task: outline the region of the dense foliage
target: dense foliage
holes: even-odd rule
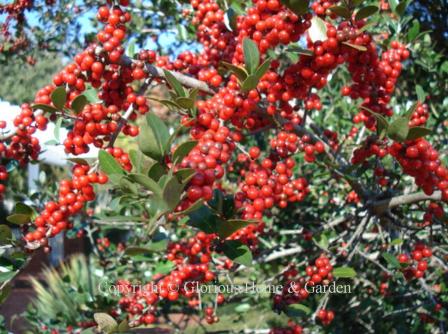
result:
[[[7,297],[13,279],[40,247],[51,253],[50,240],[60,234],[88,240],[91,249],[86,256],[75,256],[58,271],[47,270],[44,282],[33,281],[37,296],[25,315],[33,333],[128,332],[143,326],[182,332],[310,333],[442,333],[446,332],[448,251],[446,203],[448,199],[446,78],[448,73],[443,23],[436,2],[425,3],[353,1],[255,0],[251,2],[202,0],[130,2],[123,0],[102,5],[56,1],[20,1],[0,7],[8,16],[1,55],[8,87],[18,88],[0,95],[11,102],[28,98],[29,90],[22,91],[20,64],[32,63],[40,81],[58,65],[49,53],[66,65],[39,87],[33,101],[21,105],[21,113],[14,121],[15,130],[1,132],[0,190],[6,210],[15,202],[0,230],[2,270],[0,275],[1,301]],[[35,136],[36,131],[45,131],[50,122],[68,130],[67,136],[45,144],[63,146],[70,170],[44,169],[36,185],[39,191],[27,191],[22,167],[38,160],[44,146]],[[257,286],[260,291],[215,291],[216,287]],[[100,151],[96,160],[77,157],[95,147]],[[44,50],[44,57],[32,57],[33,46]],[[350,288],[348,293],[335,293],[328,288]],[[10,227],[19,225],[20,236],[13,235]],[[35,14],[40,12],[39,23],[33,22]],[[281,286],[277,291],[266,290],[273,286]]]

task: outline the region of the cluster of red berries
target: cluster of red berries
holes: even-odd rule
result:
[[[69,216],[76,214],[83,208],[85,203],[95,199],[95,194],[93,184],[104,184],[109,180],[105,174],[94,172],[90,172],[88,165],[80,165],[78,164],[73,167],[73,176],[71,180],[61,180],[59,187],[59,197],[57,202],[52,201],[45,204],[45,208],[40,213],[34,220],[35,230],[26,234],[24,239],[27,241],[29,248],[34,249],[41,246],[46,246],[48,242],[48,238],[54,236],[71,227],[72,224],[68,221]]]
[[[168,252],[167,259],[171,261],[175,264],[176,268],[168,274],[164,276],[160,275],[155,275],[152,282],[139,289],[120,289],[124,295],[120,300],[119,304],[121,308],[130,313],[131,317],[131,324],[134,326],[153,323],[156,319],[155,315],[157,308],[156,304],[161,300],[175,301],[181,296],[188,297],[190,306],[197,306],[198,302],[198,296],[196,288],[196,283],[201,284],[209,282],[215,279],[215,274],[209,269],[211,260],[211,244],[215,237],[214,235],[208,235],[200,231],[197,235],[187,240],[176,243],[171,243],[168,247]],[[218,320],[212,314],[206,314],[206,320],[211,323]],[[233,264],[227,260],[226,267],[230,268]],[[224,296],[220,296],[221,304],[224,300]],[[129,282],[121,282],[129,287]]]
[[[417,185],[422,188],[426,194],[431,195],[437,189],[441,190],[443,200],[448,202],[448,171],[446,167],[442,165],[438,153],[429,142],[422,138],[421,138],[403,143],[394,142],[389,149],[390,154],[399,162],[402,167],[404,172],[414,178]]]
[[[397,258],[400,263],[408,265],[407,267],[403,269],[403,273],[405,277],[409,280],[413,278],[420,278],[424,277],[425,272],[428,267],[428,263],[426,259],[430,258],[432,256],[432,252],[430,248],[421,243],[415,245],[414,249],[411,253],[411,258],[406,254],[400,254]]]
[[[410,118],[409,125],[410,127],[419,126],[425,125],[429,117],[428,105],[419,103],[416,109],[412,114]]]
[[[326,326],[330,324],[334,319],[335,316],[334,311],[330,310],[323,309],[319,310],[317,314],[317,318],[321,321],[324,326]]]
[[[316,15],[323,17],[328,16],[333,19],[335,19],[337,15],[329,9],[333,6],[339,1],[331,0],[316,0],[318,1],[314,1],[311,5],[311,9],[316,13]]]
[[[293,169],[296,163],[292,158],[288,158],[284,161],[276,159],[264,158],[259,165],[256,161],[250,161],[247,169],[243,169],[239,172],[244,179],[240,186],[241,191],[236,194],[235,199],[235,207],[243,209],[242,217],[245,219],[256,219],[261,220],[264,211],[269,209],[276,205],[281,208],[285,208],[289,202],[302,202],[309,191],[307,179],[303,178],[293,179]]]
[[[366,50],[362,55],[354,55],[356,51],[352,51],[352,56],[348,58],[348,68],[351,74],[353,84],[349,87],[344,87],[342,91],[342,95],[349,96],[353,99],[362,98],[363,102],[362,106],[377,113],[387,116],[392,116],[393,112],[388,105],[397,80],[401,72],[402,64],[409,56],[409,52],[404,45],[396,41],[391,41],[391,49],[382,53],[381,58],[378,56],[376,46],[369,35],[364,32],[360,36],[355,30],[354,37],[348,41],[357,45],[365,46]],[[362,109],[353,119],[354,123],[364,122],[369,129],[373,129],[376,123],[375,117],[370,114],[368,110]],[[352,29],[346,23],[342,29],[350,34]]]
[[[102,252],[106,250],[106,249],[110,247],[110,240],[106,237],[102,237],[104,238],[99,238],[96,240],[96,244],[99,251]]]
[[[423,221],[420,225],[423,227],[431,225],[433,223],[434,219],[443,219],[445,212],[443,206],[438,203],[434,202],[431,202],[428,206],[424,215],[423,216]]]
[[[354,203],[356,204],[360,202],[360,199],[358,195],[355,191],[350,191],[346,198],[347,203]]]
[[[354,150],[353,155],[351,159],[352,164],[360,164],[365,162],[369,157],[375,156],[381,159],[385,157],[389,153],[386,144],[385,140],[379,140],[377,136],[371,135],[366,138],[362,145]]]
[[[318,284],[326,280],[330,281],[334,278],[331,272],[334,269],[330,262],[329,258],[324,255],[322,255],[316,259],[314,265],[306,267],[306,273],[309,278],[310,276],[309,282],[312,284]]]
[[[270,144],[271,148],[281,157],[286,157],[291,155],[295,153],[298,149],[305,153],[304,159],[308,162],[312,162],[316,160],[315,153],[320,154],[325,151],[325,147],[323,143],[319,141],[313,144],[310,137],[307,135],[300,137],[292,131],[280,131],[275,138],[271,139]],[[285,130],[289,129],[293,125],[291,124],[283,126]]]
[[[288,323],[288,327],[278,327],[272,328],[269,332],[269,334],[302,334],[303,332],[303,328],[299,325],[295,323],[291,320],[289,320]]]

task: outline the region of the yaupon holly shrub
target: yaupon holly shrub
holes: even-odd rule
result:
[[[50,252],[49,240],[62,233],[87,236],[92,246],[96,283],[100,271],[104,290],[78,282],[65,266],[68,278],[53,278],[62,289],[72,289],[75,305],[69,315],[38,311],[52,297],[61,302],[67,295],[55,289],[40,295],[25,317],[42,333],[71,332],[128,332],[139,327],[168,328],[179,332],[328,333],[365,332],[444,333],[447,310],[447,217],[443,208],[448,200],[448,171],[444,163],[446,147],[446,104],[436,111],[423,77],[401,78],[402,72],[442,76],[447,69],[435,56],[427,62],[418,58],[429,36],[420,32],[419,22],[401,19],[408,3],[357,1],[254,0],[250,3],[233,1],[193,0],[165,7],[168,18],[161,29],[183,23],[180,46],[190,45],[193,51],[182,51],[175,57],[141,47],[137,53],[129,40],[146,33],[132,26],[142,18],[132,13],[135,4],[122,0],[101,5],[97,10],[98,33],[48,84],[40,89],[31,103],[24,103],[11,131],[1,133],[0,193],[7,191],[8,170],[38,161],[42,148],[35,131],[45,131],[50,121],[69,131],[61,141],[72,167],[45,201],[36,196],[17,202],[7,222],[19,225],[23,236],[15,239],[7,225],[1,225],[2,255],[8,269],[2,271],[2,300],[6,295],[9,282],[38,248]],[[276,291],[225,291],[201,292],[203,287],[280,286]],[[25,9],[34,5],[27,1],[1,8],[19,21]],[[88,152],[94,147],[99,149],[98,159],[91,161],[75,157]],[[159,117],[153,110],[162,106],[170,111],[170,117]],[[429,61],[441,71],[426,70]],[[165,87],[166,96],[155,88]],[[14,44],[16,52],[26,52]]]

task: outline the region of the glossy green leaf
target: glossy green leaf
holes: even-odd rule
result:
[[[99,165],[102,171],[108,175],[117,174],[123,175],[125,172],[122,168],[121,166],[111,154],[103,150],[99,150]]]
[[[242,82],[248,77],[248,73],[247,72],[243,67],[237,66],[227,62],[223,61],[221,61],[220,64],[222,66],[229,70],[229,71],[237,77],[240,82]]]
[[[387,253],[382,253],[382,257],[385,259],[388,264],[395,268],[399,268],[400,267],[400,263],[399,262],[396,258],[396,257],[391,254]]]
[[[260,56],[258,48],[255,42],[250,39],[251,38],[245,37],[243,40],[243,51],[245,67],[247,71],[249,74],[253,74],[258,67],[259,66]]]
[[[184,184],[188,183],[193,177],[196,173],[196,172],[194,169],[190,168],[185,168],[183,169],[179,169],[179,170],[175,172],[175,174],[179,181]]]
[[[71,109],[77,114],[81,112],[87,104],[88,102],[87,98],[83,95],[78,95],[71,103]]]
[[[420,102],[424,102],[426,99],[426,94],[422,87],[422,86],[417,84],[416,87],[416,91],[418,99]]]
[[[141,126],[141,130],[139,135],[137,139],[140,150],[146,155],[151,158],[155,160],[162,160],[166,152],[169,139],[169,132],[164,122],[153,113],[148,113],[146,117],[146,122]]]
[[[369,17],[373,15],[379,11],[379,9],[378,7],[373,5],[369,5],[369,6],[362,7],[362,8],[358,10],[355,16],[355,20],[358,21]]]
[[[308,30],[308,33],[310,38],[312,42],[321,41],[325,41],[327,38],[327,29],[325,21],[318,17],[319,16],[314,16],[311,20],[311,26]]]
[[[9,222],[14,224],[19,225],[25,224],[31,221],[31,216],[26,214],[14,214],[10,215],[5,219]]]
[[[4,224],[0,225],[0,243],[4,244],[5,242],[9,241],[12,237],[12,232],[10,228],[6,225],[2,225]]]
[[[156,181],[143,174],[135,174],[133,173],[128,175],[128,176],[131,180],[136,182],[143,186],[147,189],[154,193],[154,195],[159,196],[163,195],[162,194],[162,190],[161,188]]]
[[[217,225],[217,232],[221,238],[225,239],[240,229],[248,225],[256,222],[257,221],[248,220],[236,219],[232,219],[230,220],[224,221],[221,223]]]
[[[395,8],[395,13],[396,11],[397,15],[402,16],[405,12],[408,5],[408,4],[407,0],[402,0]]]
[[[333,276],[339,278],[351,278],[356,277],[357,273],[356,272],[353,268],[349,267],[337,267],[332,270],[332,272]]]
[[[343,42],[341,43],[350,47],[359,51],[362,51],[363,52],[367,50],[368,49],[364,46],[351,43],[347,42]]]
[[[417,127],[413,127],[409,128],[409,130],[406,140],[414,140],[428,135],[432,133],[432,130],[428,128],[424,127],[416,126]]]
[[[293,12],[297,14],[298,15],[302,15],[307,13],[309,9],[308,7],[309,5],[309,1],[305,0],[281,0],[281,2]]]
[[[399,117],[390,123],[387,131],[387,135],[392,139],[400,142],[405,141],[408,135],[409,131],[408,118],[404,117]]]
[[[167,81],[171,87],[176,93],[179,97],[184,97],[187,95],[186,94],[185,90],[181,84],[176,78],[170,71],[164,69],[164,74]]]
[[[157,162],[154,164],[149,168],[148,175],[150,178],[158,182],[159,180],[166,172],[163,166],[158,162]]]
[[[331,12],[332,12],[339,16],[344,18],[349,19],[351,18],[351,13],[349,9],[345,6],[333,6],[329,8]]]
[[[249,248],[239,240],[226,240],[223,245],[223,251],[226,256],[234,262],[246,266],[251,266],[253,257],[251,252]]]
[[[195,105],[195,101],[192,99],[188,97],[180,97],[175,100],[176,102],[176,104],[185,109],[190,109],[194,108]]]
[[[171,176],[166,183],[163,189],[163,199],[167,204],[169,209],[174,209],[178,204],[185,184],[182,183],[178,181],[177,177],[173,176]]]
[[[51,94],[51,100],[54,106],[59,109],[63,109],[67,100],[67,94],[65,88],[66,87],[61,86],[59,87],[57,87]]]
[[[179,145],[175,150],[173,154],[173,158],[172,160],[175,164],[180,162],[195,148],[197,144],[197,141],[192,140],[194,141],[187,141]]]
[[[310,315],[312,311],[311,310],[310,308],[302,304],[291,304],[290,306],[289,304],[286,310],[287,315],[291,317],[299,317],[305,315]]]
[[[95,321],[98,325],[99,329],[105,332],[106,333],[110,333],[114,332],[117,328],[118,324],[113,317],[106,313],[95,313],[94,315],[94,319]]]
[[[32,109],[37,110],[41,110],[45,112],[55,112],[59,109],[54,108],[53,106],[42,104],[34,104],[33,106],[32,104]]]
[[[14,209],[14,213],[21,214],[30,215],[30,216],[34,213],[33,209],[29,206],[23,203],[19,202],[15,205]]]

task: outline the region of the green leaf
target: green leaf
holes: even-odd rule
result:
[[[250,304],[246,303],[242,303],[235,307],[235,312],[240,313],[244,313],[250,310],[251,306]]]
[[[157,117],[154,113],[148,113],[146,117],[146,122],[141,126],[141,130],[138,139],[138,144],[141,151],[146,155],[155,160],[161,160],[164,156],[167,149],[167,145],[169,138],[169,133],[168,129],[162,120]]]
[[[33,106],[32,104],[32,109],[36,110],[39,109],[45,112],[55,112],[59,109],[57,109],[52,106],[43,104],[34,104]]]
[[[375,14],[380,9],[376,6],[370,5],[369,6],[361,7],[363,8],[359,9],[355,16],[355,20],[358,21],[369,17]]]
[[[165,99],[160,99],[152,97],[148,97],[148,99],[155,101],[171,109],[182,109],[182,107],[175,102],[171,100]]]
[[[426,94],[422,87],[422,86],[417,84],[416,87],[416,91],[418,99],[420,102],[424,102],[426,99]]]
[[[115,331],[117,329],[118,325],[114,318],[108,314],[106,313],[95,313],[94,315],[94,319],[95,321],[98,325],[99,329],[107,333],[111,333]]]
[[[7,226],[2,224],[1,226],[0,224],[0,243],[4,244],[5,242],[9,241],[12,237],[12,233],[11,229]]]
[[[249,74],[253,74],[258,67],[259,66],[260,56],[258,48],[255,42],[250,39],[251,38],[245,37],[243,40],[243,51],[245,67],[247,71]]]
[[[224,221],[217,225],[217,232],[221,238],[225,239],[240,229],[248,225],[257,222],[252,220],[231,219],[230,220]]]
[[[377,133],[378,135],[381,139],[384,138],[384,137],[387,132],[389,125],[389,124],[385,117],[382,115],[374,112],[368,108],[364,107],[361,107],[361,108],[366,110],[372,115],[376,118],[377,123],[376,125],[377,129]]]
[[[19,225],[25,224],[31,221],[31,216],[26,214],[12,214],[6,218],[8,222]]]
[[[321,41],[325,41],[327,38],[327,28],[325,22],[320,18],[318,16],[314,16],[311,20],[311,26],[308,30],[308,33],[310,38],[312,42]]]
[[[397,15],[402,16],[404,14],[408,4],[406,0],[403,0],[396,6],[395,11]]]
[[[308,307],[302,304],[292,304],[288,306],[286,312],[288,316],[292,317],[296,317],[300,316],[307,315],[311,314],[311,309]]]
[[[90,86],[83,94],[87,99],[89,103],[93,104],[101,102],[101,101],[98,96],[98,92],[95,88]]]
[[[75,164],[85,165],[89,165],[88,161],[84,159],[80,158],[67,158],[66,160],[71,162]]]
[[[135,195],[139,194],[138,188],[137,187],[135,183],[134,183],[129,179],[125,176],[124,176],[120,179],[119,184],[119,185],[121,189],[124,193],[130,193]]]
[[[226,256],[234,262],[240,264],[247,266],[251,266],[253,257],[251,252],[247,246],[238,240],[226,240],[223,244],[223,251]]]
[[[229,70],[229,71],[237,77],[240,82],[242,82],[248,77],[248,73],[247,72],[243,67],[237,66],[227,62],[223,61],[221,61],[220,64],[222,66]]]
[[[77,114],[81,112],[87,104],[88,102],[87,98],[83,95],[79,95],[72,101],[71,105],[71,109]]]
[[[255,89],[257,86],[258,82],[255,76],[253,75],[249,75],[244,81],[241,85],[241,90],[246,93],[253,89]]]
[[[172,160],[174,164],[179,163],[196,147],[197,143],[197,141],[186,141],[178,146],[174,152],[173,154],[173,158]]]
[[[157,184],[157,182],[147,176],[143,174],[136,174],[132,173],[134,174],[129,174],[128,176],[131,180],[136,182],[142,185],[149,190],[154,193],[154,195],[158,196],[162,196],[162,191],[161,187]]]
[[[182,85],[181,84],[170,71],[164,69],[164,74],[167,81],[171,87],[176,93],[179,97],[185,97],[186,95],[186,93]]]
[[[256,70],[253,76],[255,77],[256,83],[255,87],[264,75],[269,69],[270,68],[271,60],[270,58],[267,58]]]
[[[393,240],[392,240],[390,244],[391,245],[393,246],[402,244],[403,242],[403,240],[398,238]]]
[[[349,9],[345,6],[333,6],[329,8],[331,12],[332,12],[339,16],[344,18],[349,19],[351,18],[351,13]]]
[[[135,38],[133,38],[129,41],[128,46],[126,52],[127,55],[131,58],[133,58],[135,55],[135,46],[136,42]]]
[[[183,215],[187,215],[194,211],[198,210],[204,204],[204,200],[203,199],[199,199],[191,205],[186,209],[182,211],[174,213],[176,216]]]
[[[192,226],[199,229],[204,232],[209,234],[216,233],[218,221],[222,221],[219,217],[215,215],[209,207],[204,205],[195,210],[189,213],[189,218],[188,225]]]
[[[353,44],[348,42],[342,42],[342,44],[346,45],[359,51],[362,51],[363,52],[367,50],[367,48],[365,46]]]
[[[147,248],[136,246],[130,246],[125,248],[124,254],[129,256],[133,256],[145,254],[151,253],[151,250]]]
[[[102,171],[108,175],[115,174],[117,174],[124,175],[125,173],[121,166],[115,159],[111,154],[103,150],[99,150],[99,165]]]
[[[181,107],[185,109],[193,109],[195,105],[195,101],[192,99],[188,97],[179,97],[175,99],[176,103],[177,104]]]
[[[162,275],[166,274],[170,272],[174,269],[175,266],[174,263],[170,262],[171,261],[167,261],[165,262],[158,262],[154,270],[154,274],[162,274]]]
[[[349,267],[337,267],[332,270],[332,272],[333,276],[339,278],[352,278],[356,276],[357,274],[355,270],[353,268]]]
[[[166,172],[163,166],[158,162],[157,162],[154,164],[149,168],[148,175],[150,178],[158,182],[159,180]]]
[[[179,182],[176,176],[171,176],[166,183],[163,189],[163,199],[167,204],[169,209],[174,209],[178,204],[179,203],[182,192],[185,185]]]
[[[396,257],[388,253],[382,253],[382,257],[386,260],[386,262],[394,268],[398,268],[400,267],[400,263],[399,262],[396,258]]]
[[[322,248],[324,249],[328,249],[329,243],[329,241],[325,233],[321,233],[318,238],[313,238],[314,242]]]
[[[237,16],[238,16],[233,7],[229,7],[227,11],[226,10],[226,14],[228,21],[228,29],[229,27],[231,31],[236,31],[237,27]]]
[[[29,215],[29,216],[33,215],[34,212],[32,208],[24,203],[19,202],[15,205],[14,209],[14,213],[21,214]]]
[[[287,51],[292,52],[299,53],[297,54],[308,56],[313,56],[314,54],[314,52],[308,49],[305,49],[295,45],[293,45],[287,49]]]
[[[61,86],[59,87],[58,87],[52,92],[51,96],[51,100],[54,106],[59,109],[63,109],[67,100],[67,94],[65,88],[66,87]]]
[[[406,138],[406,140],[414,140],[428,135],[432,133],[432,130],[428,128],[424,127],[417,126],[415,127],[411,127]]]
[[[59,143],[60,141],[60,130],[62,125],[63,117],[59,117],[56,122],[55,125],[54,130],[54,134],[56,142]]]
[[[129,152],[129,156],[133,167],[133,171],[137,173],[144,173],[146,174],[153,165],[155,162],[144,155],[141,151],[133,149],[132,148]]]
[[[408,118],[404,117],[399,117],[393,121],[389,126],[387,132],[388,136],[392,139],[400,142],[405,141],[408,135],[409,131]]]
[[[175,172],[175,174],[179,181],[184,184],[188,183],[193,177],[196,173],[196,172],[194,169],[190,168],[186,168],[184,169],[179,169],[179,170]]]
[[[420,31],[420,24],[418,20],[416,19],[415,18],[412,22],[412,25],[409,30],[407,36],[408,42],[411,42],[415,40],[418,35]]]
[[[7,284],[0,292],[0,305],[8,298],[12,290],[11,284]]]
[[[281,0],[282,5],[283,4],[297,15],[302,15],[307,13],[308,11],[309,1],[305,0]]]
[[[117,331],[119,333],[129,333],[130,329],[129,324],[127,319],[123,319],[118,326]]]

